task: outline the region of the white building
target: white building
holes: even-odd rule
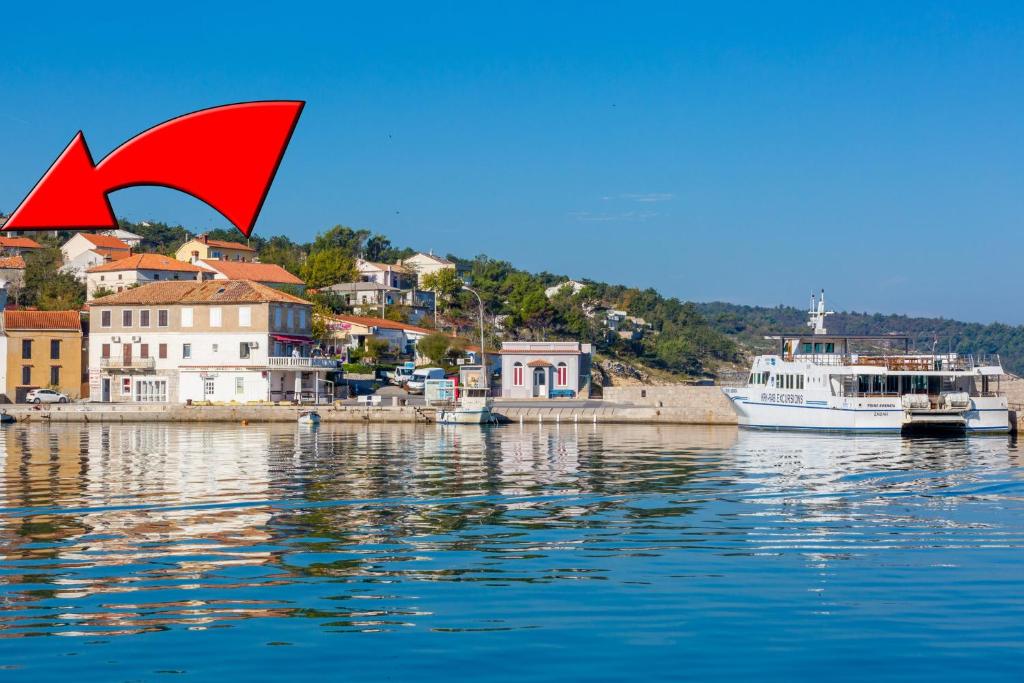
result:
[[[83,283],[86,279],[86,273],[90,268],[131,255],[131,247],[116,237],[105,235],[89,233],[77,233],[61,247],[63,258],[63,270],[71,273]]]
[[[591,358],[592,349],[590,344],[582,344],[578,342],[504,342],[500,351],[502,367],[501,396],[509,398],[572,398],[589,394]]]
[[[356,268],[359,273],[361,282],[371,282],[399,289],[408,289],[414,287],[417,282],[416,272],[400,264],[390,264],[373,262],[362,259],[356,259]]]
[[[160,281],[177,280],[195,281],[204,279],[204,275],[208,275],[207,271],[195,265],[179,261],[162,254],[137,254],[91,267],[86,272],[87,300],[92,301],[96,291],[106,289],[114,293],[122,291],[128,287]]]
[[[153,283],[94,300],[91,304],[91,324],[89,342],[90,393],[93,401],[114,402],[173,402],[202,401],[242,403],[293,400],[312,402],[330,397],[334,387],[328,376],[337,367],[334,360],[308,357],[313,343],[311,303],[262,284],[242,280],[174,281]]]
[[[104,231],[99,234],[117,238],[130,246],[133,250],[137,250],[140,246],[144,236],[119,228],[116,229]]]
[[[423,278],[428,275],[444,270],[449,269],[456,270],[456,264],[449,260],[433,254],[432,252],[428,253],[419,252],[412,256],[401,261],[400,264],[404,267],[416,273],[418,286],[423,287]]]

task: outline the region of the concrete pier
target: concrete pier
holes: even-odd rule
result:
[[[601,401],[588,401],[584,406],[578,401],[539,400],[532,404],[495,402],[492,409],[499,422],[633,424],[736,425],[736,419],[728,401],[717,387],[628,387],[618,393],[606,389],[606,398]],[[307,407],[270,405],[213,405],[195,406],[159,404],[116,404],[83,403],[79,404],[7,405],[6,412],[20,422],[40,423],[53,422],[214,422],[229,423],[294,422]],[[432,423],[436,421],[436,411],[431,408],[404,405],[342,405],[322,405],[316,408],[323,422],[354,423]],[[617,396],[614,401],[607,393]]]

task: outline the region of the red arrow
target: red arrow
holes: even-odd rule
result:
[[[187,193],[215,208],[247,237],[251,232],[305,102],[298,101],[270,101],[233,104],[194,112],[160,124],[127,141],[96,165],[81,130],[4,224],[2,230],[73,230],[117,228],[117,223],[107,194],[131,186],[164,186]]]

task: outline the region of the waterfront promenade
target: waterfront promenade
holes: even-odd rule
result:
[[[494,411],[501,422],[560,423],[736,425],[735,416],[719,387],[650,387],[642,397],[639,390],[619,393],[606,390],[611,395],[602,400],[495,400]],[[20,422],[78,422],[82,423],[177,422],[262,423],[295,421],[310,406],[237,404],[201,405],[75,403],[77,404],[13,405],[6,407],[7,413]],[[433,423],[436,417],[434,408],[410,405],[386,405],[390,401],[384,399],[380,406],[370,406],[344,402],[316,407],[324,422],[355,423]]]

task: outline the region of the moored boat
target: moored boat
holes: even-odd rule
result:
[[[458,400],[440,407],[437,414],[437,422],[444,425],[463,424],[490,424],[494,422],[488,388],[466,388]]]
[[[320,424],[321,419],[320,415],[314,410],[310,410],[301,412],[297,420],[300,425],[304,425],[311,426]]]
[[[767,338],[779,343],[779,352],[755,357],[746,386],[724,388],[742,427],[853,432],[884,432],[897,433],[946,431],[956,433],[1004,433],[1010,431],[1007,398],[998,391],[1003,372],[998,355],[911,353],[909,337],[894,335],[831,335],[825,327],[826,309],[823,291],[819,300],[812,297],[808,324],[812,332],[774,335]]]

